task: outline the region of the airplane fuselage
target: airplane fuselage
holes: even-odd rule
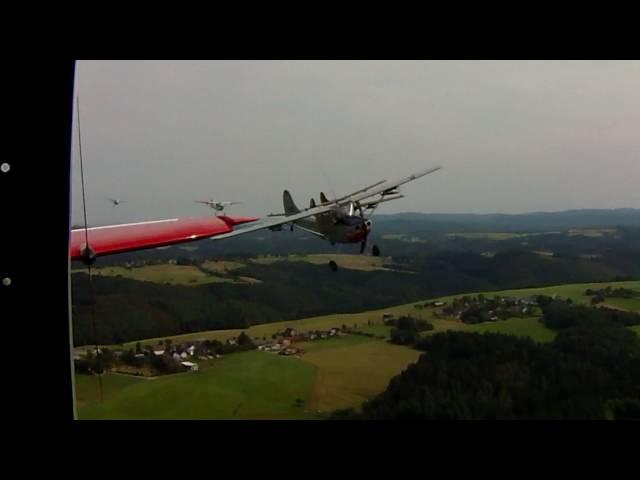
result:
[[[294,224],[306,230],[312,231],[323,236],[332,244],[339,243],[357,243],[362,242],[366,235],[365,227],[370,230],[371,221],[366,221],[368,226],[363,226],[363,220],[358,216],[347,216],[340,218],[337,222],[331,215],[321,215],[295,221]]]

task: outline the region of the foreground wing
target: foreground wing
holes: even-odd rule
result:
[[[81,252],[87,242],[97,257],[101,256],[183,243],[198,240],[232,232],[234,226],[259,220],[253,217],[216,216],[212,217],[170,219],[88,228],[85,235],[85,229],[76,229],[71,231],[70,255],[72,260],[81,260]]]

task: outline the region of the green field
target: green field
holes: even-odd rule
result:
[[[295,358],[288,358],[264,352],[252,351],[230,355],[210,366],[202,366],[201,371],[169,375],[147,380],[132,377],[132,382],[113,381],[120,375],[110,374],[104,376],[105,384],[109,384],[109,394],[103,403],[97,402],[97,378],[77,375],[77,381],[78,414],[79,419],[310,419],[316,416],[308,409],[316,371],[316,366]],[[302,400],[302,406],[297,403],[298,399]]]
[[[610,235],[616,233],[616,229],[605,228],[601,229],[590,229],[584,228],[582,229],[570,229],[567,231],[567,235],[572,236],[600,237],[606,235]]]
[[[214,275],[208,275],[194,266],[186,265],[180,265],[165,264],[161,265],[152,265],[128,269],[123,267],[105,267],[95,269],[95,275],[116,276],[120,276],[140,281],[186,285],[200,285],[208,283],[233,282],[232,279]]]
[[[326,349],[308,353],[302,356],[304,361],[314,365],[318,368],[311,399],[311,408],[324,413],[343,408],[359,408],[365,400],[385,390],[391,378],[401,373],[408,365],[416,362],[422,352],[405,347],[393,345],[381,340],[373,340],[342,348]]]
[[[563,298],[570,298],[574,302],[584,304],[590,304],[591,297],[585,295],[585,289],[600,289],[609,286],[613,288],[626,288],[640,291],[640,281],[636,280],[634,281],[594,283],[572,284],[526,289],[517,289],[489,292],[480,292],[465,294],[468,295],[475,295],[482,293],[486,296],[500,295],[501,296],[513,296],[544,295],[551,296],[555,294]],[[456,297],[460,297],[463,294],[459,294],[440,298],[441,300],[446,301]],[[629,305],[635,310],[639,305],[631,303]],[[606,304],[611,300],[627,300],[625,299],[607,299]]]
[[[230,283],[241,284],[260,283],[256,279],[249,277],[240,277],[236,279],[223,276],[228,272],[244,266],[240,263],[224,261],[219,262],[208,261],[203,264],[204,271],[195,266],[187,265],[164,264],[160,265],[149,265],[141,267],[128,268],[117,266],[96,268],[94,271],[96,275],[119,276],[136,280],[177,285],[196,286],[211,283]],[[84,270],[76,269],[72,272],[79,272]]]
[[[493,322],[485,322],[480,324],[470,325],[466,326],[463,331],[484,333],[485,332],[499,333],[520,336],[526,336],[531,338],[535,341],[542,342],[552,342],[556,335],[554,331],[546,327],[540,322],[538,318],[510,318],[510,319]]]
[[[631,330],[635,331],[639,336],[640,334],[640,325],[636,325],[631,327],[630,326]]]
[[[570,229],[565,232],[554,231],[544,232],[523,233],[509,232],[479,232],[449,233],[445,235],[451,239],[457,237],[471,239],[505,240],[535,236],[554,234],[559,234],[563,233],[569,236],[578,236],[599,237],[616,233],[615,229],[604,228],[602,229]]]
[[[310,254],[306,255],[300,254],[293,254],[286,256],[260,256],[249,261],[260,264],[271,264],[277,262],[305,262],[317,265],[326,265],[331,260],[335,261],[340,268],[363,271],[386,270],[392,270],[393,263],[391,257],[378,257],[362,255],[348,254]]]
[[[337,348],[345,348],[372,341],[372,338],[364,336],[354,335],[350,335],[342,337],[336,337],[324,339],[317,339],[313,341],[301,342],[294,344],[304,352],[303,359],[306,358],[306,354],[309,353],[327,350],[333,350]]]
[[[103,375],[104,401],[99,402],[98,378],[76,374],[76,384],[78,415],[79,419],[313,419],[339,408],[358,407],[368,398],[383,391],[391,379],[420,357],[421,352],[405,347],[392,345],[384,341],[354,335],[298,344],[305,352],[300,358],[280,356],[269,352],[252,351],[228,355],[224,359],[208,362],[198,362],[201,367],[200,371],[170,375],[149,379],[113,374]]]
[[[640,297],[628,299],[622,298],[606,298],[602,305],[622,309],[624,310],[640,312]]]
[[[277,332],[281,332],[289,326],[301,332],[316,330],[328,330],[334,327],[341,328],[343,324],[358,329],[367,325],[367,320],[374,319],[381,324],[382,313],[390,309],[385,309],[377,311],[351,314],[332,314],[298,320],[285,321],[251,326],[247,329],[214,330],[181,335],[163,337],[141,340],[141,345],[157,345],[159,341],[169,337],[175,343],[210,339],[216,339],[222,341],[232,337],[236,337],[243,331],[252,337],[270,337]],[[137,342],[129,342],[124,344],[126,348],[134,348]],[[407,311],[414,309],[406,307],[392,307],[396,310],[400,308]]]
[[[446,234],[447,237],[452,238],[458,237],[462,238],[473,239],[502,240],[506,240],[515,238],[519,238],[528,236],[533,234],[521,233],[495,232],[471,232],[467,233],[452,233]]]
[[[217,273],[226,273],[233,270],[243,267],[245,264],[239,262],[229,261],[217,261],[210,260],[203,262],[202,267],[205,270]]]
[[[76,405],[79,411],[89,404],[93,404],[100,401],[100,394],[99,377],[84,375],[75,375]],[[114,374],[102,375],[102,385],[103,397],[106,402],[110,401],[115,397],[123,390],[127,388],[147,381],[146,379],[128,375]]]
[[[358,327],[357,331],[387,338],[390,336],[391,326],[387,326],[383,324],[374,324],[374,325]]]

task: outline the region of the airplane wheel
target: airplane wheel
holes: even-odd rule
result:
[[[334,262],[333,260],[328,263],[329,267],[333,273],[338,271],[338,267],[335,261]]]
[[[372,255],[375,256],[380,256],[381,253],[379,247],[377,245],[373,245],[372,250]]]

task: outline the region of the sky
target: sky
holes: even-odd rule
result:
[[[243,202],[228,209],[229,214],[261,216],[282,210],[282,190],[289,189],[299,206],[308,206],[311,197],[342,195],[383,179],[392,180],[440,164],[444,169],[403,186],[404,199],[383,204],[376,213],[420,212],[431,213],[519,213],[589,208],[640,208],[640,61],[79,61],[76,73],[76,92],[79,97],[88,223],[92,225],[210,214],[211,210],[193,202],[200,199],[232,200]],[[77,125],[74,119],[72,163],[72,224],[82,224],[82,205]],[[105,197],[122,198],[123,204],[113,207]]]

